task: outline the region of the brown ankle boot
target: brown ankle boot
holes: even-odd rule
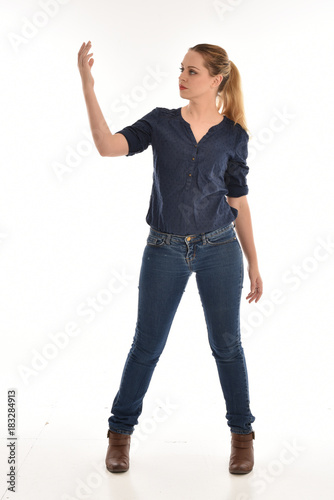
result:
[[[229,466],[229,472],[235,474],[245,474],[251,472],[253,468],[254,464],[254,458],[253,439],[255,439],[255,432],[253,431],[248,434],[238,434],[231,432],[231,452]]]
[[[107,469],[111,472],[126,472],[129,468],[129,456],[130,442],[131,436],[127,434],[123,434],[108,430],[107,436],[109,439],[109,444],[107,452],[105,461]]]

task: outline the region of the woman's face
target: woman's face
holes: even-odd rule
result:
[[[210,76],[208,69],[204,67],[204,60],[201,54],[195,51],[189,50],[185,56],[181,64],[179,80],[180,92],[181,98],[190,99],[206,95],[212,95],[216,97],[219,84],[222,80],[222,74],[215,77]]]

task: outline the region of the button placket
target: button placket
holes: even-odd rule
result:
[[[196,159],[198,152],[198,145],[196,144],[194,144],[195,150],[191,158],[191,165],[189,169],[188,169],[186,185],[186,189],[189,189],[191,184],[191,181],[193,176],[193,172],[196,165]]]

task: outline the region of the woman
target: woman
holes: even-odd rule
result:
[[[259,270],[247,197],[248,189],[246,178],[249,169],[246,163],[249,138],[245,120],[240,76],[236,66],[229,60],[225,50],[216,45],[200,44],[189,49],[181,64],[179,80],[180,96],[190,101],[185,107],[176,109],[156,108],[132,125],[112,134],[107,126],[93,90],[91,42],[83,43],[78,54],[78,64],[91,127],[96,147],[102,156],[129,156],[142,152],[151,144],[154,155],[154,172],[151,198],[146,220],[150,228],[143,256],[139,282],[138,316],[133,342],[125,364],[119,389],[113,402],[107,435],[109,442],[106,458],[106,468],[112,472],[123,472],[129,469],[130,437],[142,411],[142,403],[156,365],[165,345],[173,319],[190,275],[195,272],[207,326],[210,345],[215,360],[226,405],[226,419],[231,432],[231,450],[229,469],[231,473],[242,474],[250,472],[254,464],[253,440],[255,436],[252,425],[255,419],[250,410],[247,368],[240,337],[240,303],[244,274],[242,250],[247,258],[250,287],[246,300],[258,302],[262,294],[262,281]]]

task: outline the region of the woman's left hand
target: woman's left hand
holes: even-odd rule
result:
[[[256,304],[257,303],[261,297],[263,293],[263,284],[262,279],[260,275],[259,270],[257,266],[248,266],[248,274],[249,274],[251,290],[249,294],[247,295],[246,300],[250,300],[249,301],[250,304],[254,299]]]

